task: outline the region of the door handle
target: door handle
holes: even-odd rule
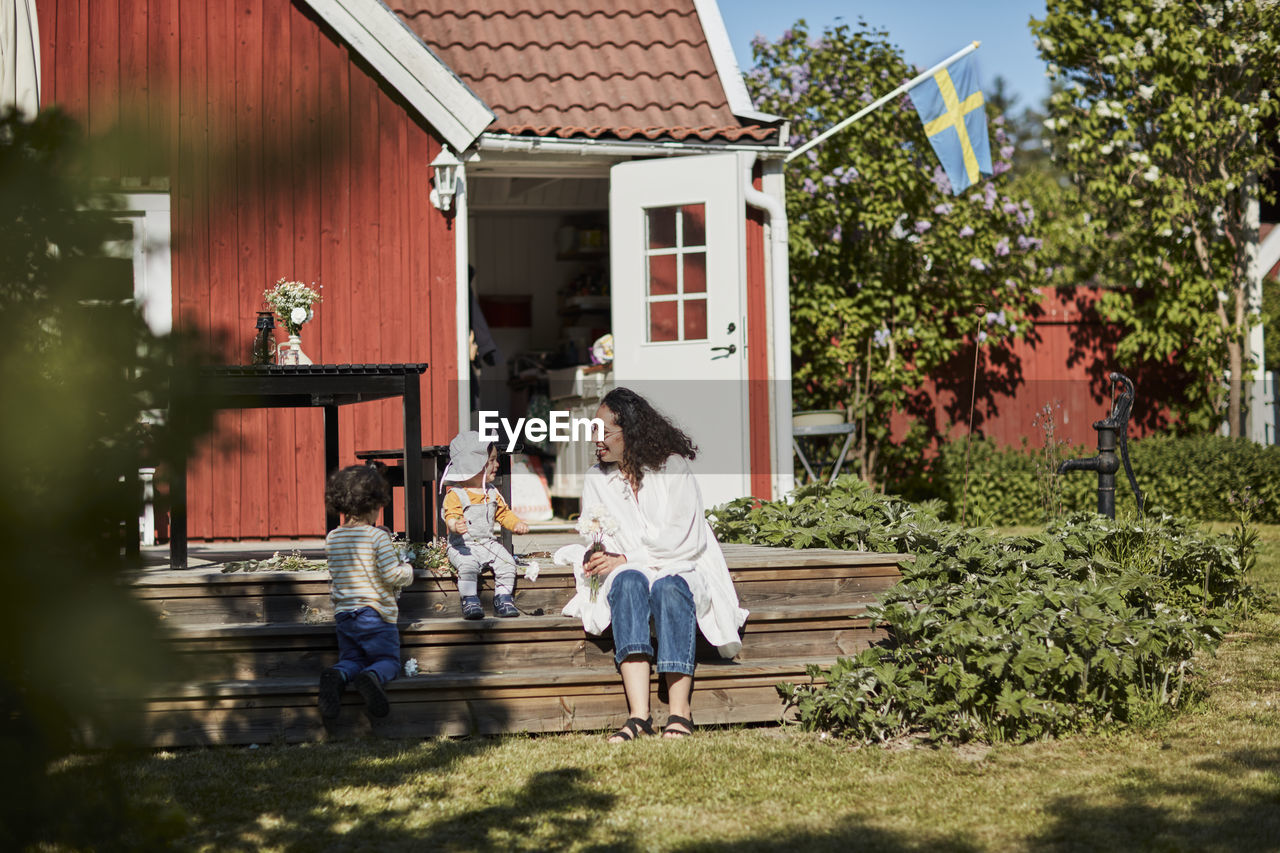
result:
[[[727,346],[718,346],[710,348],[712,352],[724,352],[726,356],[736,353],[736,345],[731,344]]]

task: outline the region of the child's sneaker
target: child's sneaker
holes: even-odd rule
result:
[[[322,718],[329,720],[336,719],[340,714],[341,697],[346,688],[346,676],[334,666],[322,671],[319,682],[318,705]]]
[[[390,711],[389,704],[380,679],[374,672],[367,670],[358,674],[354,681],[354,685],[365,701],[369,714],[374,717],[386,717]]]
[[[461,596],[461,612],[464,619],[475,620],[481,619],[484,615],[482,606],[478,596]]]
[[[494,612],[497,617],[518,617],[519,611],[513,601],[512,594],[495,594],[494,601]]]

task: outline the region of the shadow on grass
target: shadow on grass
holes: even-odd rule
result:
[[[597,839],[598,849],[637,849],[637,841],[626,828],[603,829],[596,825],[610,814],[617,797],[592,788],[589,773],[579,768],[559,768],[536,773],[518,788],[467,793],[474,805],[461,812],[451,808],[447,773],[502,741],[484,738],[465,741],[426,741],[410,745],[378,742],[239,750],[239,760],[227,762],[227,749],[183,751],[125,759],[100,756],[71,758],[53,773],[53,792],[66,807],[56,815],[46,815],[41,840],[54,845],[107,850],[215,849],[360,850],[466,850],[559,849],[582,845],[586,838]]]
[[[729,841],[708,843],[698,842],[676,848],[681,853],[750,853],[754,851],[767,851],[817,853],[828,851],[835,853],[882,851],[893,853],[912,851],[943,851],[949,853],[973,853],[981,848],[968,841],[940,833],[930,826],[904,833],[871,826],[856,816],[848,816],[832,823],[833,827],[826,831],[798,831],[784,827],[767,835]]]
[[[1234,851],[1275,850],[1280,836],[1280,809],[1276,809],[1276,778],[1280,773],[1280,749],[1233,751],[1193,765],[1185,780],[1172,783],[1138,767],[1123,774],[1115,790],[1050,801],[1045,810],[1053,820],[1046,830],[1029,844],[1032,849],[1053,850],[1211,850]],[[1251,783],[1246,777],[1251,774],[1257,778]],[[1104,796],[1107,803],[1095,802]],[[1204,774],[1220,776],[1220,781]]]

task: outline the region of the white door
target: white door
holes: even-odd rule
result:
[[[707,508],[749,493],[749,477],[745,311],[745,204],[742,192],[743,173],[735,154],[717,154],[623,163],[611,169],[610,216],[612,316],[615,385],[626,386],[642,394],[690,435],[700,450],[693,465]]]

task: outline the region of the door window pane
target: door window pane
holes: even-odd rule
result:
[[[686,205],[681,208],[683,231],[681,245],[689,247],[705,246],[706,241],[705,232],[705,204]]]
[[[675,301],[665,301],[663,302],[651,302],[649,306],[649,340],[653,342],[675,341],[679,339],[678,319],[678,311],[679,303]]]
[[[676,294],[678,289],[677,266],[678,255],[670,254],[652,255],[648,258],[649,265],[648,296],[667,296]]]
[[[647,209],[648,249],[672,248],[676,246],[676,216],[677,208],[670,207]]]
[[[684,302],[684,309],[683,340],[707,340],[707,301],[703,299],[689,299]]]
[[[707,289],[706,284],[706,252],[691,252],[683,256],[684,261],[683,282],[683,292],[687,294],[696,293],[705,293]]]

